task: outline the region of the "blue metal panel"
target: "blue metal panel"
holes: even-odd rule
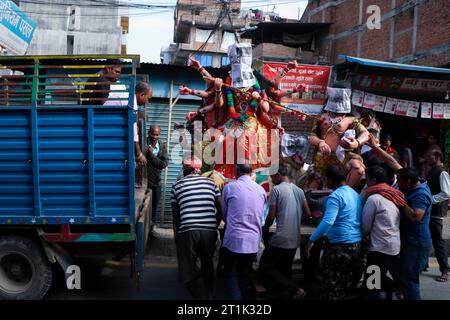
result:
[[[34,201],[33,192],[34,194],[33,182],[32,165],[31,161],[32,157],[31,140],[31,116],[29,110],[0,110],[0,211],[0,215],[6,214],[14,216],[33,216]]]
[[[423,66],[411,65],[396,63],[367,59],[343,55],[339,55],[338,58],[344,60],[362,65],[384,68],[399,69],[404,70],[424,72],[439,73],[445,73],[450,74],[450,69],[429,67]]]
[[[81,109],[63,110],[39,110],[38,116],[39,126],[39,152],[46,156],[40,159],[39,174],[46,174],[46,179],[40,182],[41,190],[42,216],[61,216],[77,214],[83,216],[89,216],[89,210],[88,155],[88,138],[87,133],[88,123],[86,110]],[[60,131],[66,132],[63,136],[48,134]],[[60,178],[61,173],[71,180],[64,180]],[[74,174],[78,179],[70,179]]]
[[[134,157],[133,152],[133,134],[132,136],[133,124],[130,120],[133,116],[133,111],[128,109],[117,110],[111,109],[97,108],[94,113],[94,157],[94,172],[96,211],[96,216],[102,216],[123,215],[129,213],[134,217],[134,202],[131,212],[130,209],[131,206],[129,196],[130,192],[129,189],[134,189],[134,177],[130,177],[130,172],[129,168],[133,166]]]

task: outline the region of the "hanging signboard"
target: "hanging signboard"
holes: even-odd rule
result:
[[[17,55],[24,55],[26,52],[34,34],[37,24],[24,14],[14,2],[7,0],[0,0],[0,46],[4,47],[11,53]]]
[[[326,100],[326,93],[330,75],[331,67],[323,66],[307,65],[301,64],[296,68],[291,70],[282,78],[279,89],[282,90],[294,89],[300,84],[307,86],[308,92],[295,93],[289,96],[283,97],[280,102],[285,106],[311,114],[320,114],[324,105]],[[274,63],[264,62],[262,66],[262,74],[268,79],[272,80],[276,78],[287,64],[285,63]]]

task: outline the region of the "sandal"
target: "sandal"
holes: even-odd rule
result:
[[[450,273],[446,272],[445,272],[441,274],[442,275],[438,277],[437,276],[436,281],[441,282],[446,282],[450,280]]]

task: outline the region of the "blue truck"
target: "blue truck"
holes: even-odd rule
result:
[[[130,55],[90,56],[40,56],[0,57],[0,299],[42,299],[48,291],[55,277],[55,266],[60,266],[65,274],[70,266],[77,263],[77,256],[130,257],[132,275],[137,279],[142,269],[144,252],[149,231],[151,195],[145,187],[135,186],[135,169],[133,127],[136,117],[134,107],[134,90],[139,57]],[[97,96],[107,94],[118,83],[122,85],[116,94],[117,104],[101,105]],[[111,59],[121,59],[122,75],[102,75],[100,70],[109,70]]]

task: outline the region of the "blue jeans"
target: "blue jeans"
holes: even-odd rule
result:
[[[224,247],[223,249],[224,269],[226,287],[230,300],[255,300],[257,295],[256,290],[249,276],[252,266],[257,254],[256,253],[246,254],[235,253]]]
[[[400,281],[402,288],[402,290],[406,300],[419,300],[421,299],[419,278],[420,280],[420,274],[427,262],[430,247],[425,247],[415,246],[407,244],[402,243],[402,248],[400,254]]]

